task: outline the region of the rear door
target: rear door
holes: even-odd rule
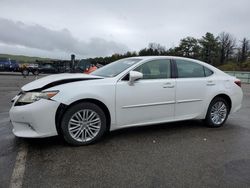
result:
[[[175,115],[177,120],[180,119],[187,119],[194,118],[198,116],[203,113],[204,109],[204,105],[206,104],[207,80],[205,76],[204,67],[200,64],[187,60],[177,59],[175,60],[176,64],[178,77],[176,80],[176,106]]]

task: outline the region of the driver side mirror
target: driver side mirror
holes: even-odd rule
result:
[[[135,71],[130,71],[129,74],[129,84],[132,85],[133,85],[133,84],[135,81],[140,79],[143,78],[143,74],[141,72]]]

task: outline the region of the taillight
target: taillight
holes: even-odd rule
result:
[[[241,81],[240,80],[236,80],[234,83],[240,87],[241,87]]]

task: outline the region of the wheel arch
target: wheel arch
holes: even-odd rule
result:
[[[99,100],[91,98],[84,98],[86,99],[82,99],[75,101],[68,105],[61,103],[57,109],[55,119],[56,128],[58,135],[62,135],[61,131],[60,126],[61,121],[64,114],[70,107],[76,104],[83,102],[89,102],[95,104],[101,108],[104,112],[107,119],[107,128],[108,132],[110,130],[111,118],[110,112],[108,108],[104,103]]]
[[[230,97],[226,94],[224,93],[220,93],[222,94],[217,94],[217,95],[213,97],[209,104],[216,98],[218,97],[222,98],[228,102],[229,108],[229,113],[230,113],[232,106],[232,101]]]

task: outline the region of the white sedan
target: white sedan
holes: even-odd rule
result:
[[[105,132],[127,127],[149,125],[183,120],[196,119],[204,120],[207,125],[211,127],[219,127],[223,125],[227,119],[228,115],[240,109],[243,96],[240,80],[225,73],[210,65],[200,61],[185,58],[166,56],[150,56],[146,57],[135,57],[118,60],[95,71],[91,75],[81,74],[60,74],[48,76],[34,81],[22,87],[21,91],[13,100],[13,104],[10,110],[10,116],[13,127],[13,133],[19,137],[45,137],[57,135],[61,135],[68,143],[76,145],[84,145],[96,142],[103,136]]]

